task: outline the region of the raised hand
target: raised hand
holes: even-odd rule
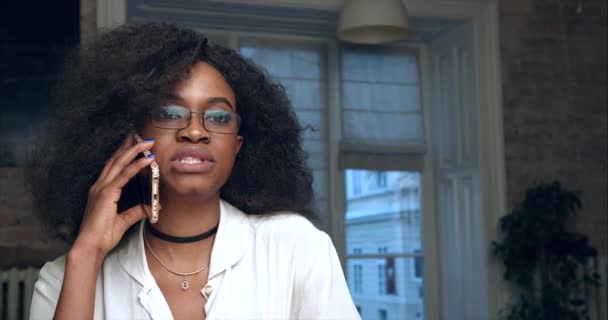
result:
[[[154,157],[145,157],[135,160],[138,154],[153,147],[154,141],[145,141],[141,143],[135,143],[134,138],[130,134],[107,162],[101,172],[99,177],[89,190],[87,203],[82,223],[73,248],[83,249],[94,254],[99,258],[103,259],[107,253],[115,247],[128,229],[147,215],[143,205],[137,205],[122,212],[117,212],[118,203],[124,186],[141,170],[148,166],[154,161]]]

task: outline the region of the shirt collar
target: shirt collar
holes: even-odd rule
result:
[[[243,257],[253,240],[254,236],[254,228],[251,223],[246,214],[235,207],[220,199],[220,222],[212,250],[208,279],[210,279],[237,263]]]
[[[254,229],[246,214],[223,200],[220,200],[220,220],[218,229],[213,246],[212,251],[208,279],[211,279],[238,262],[243,256],[252,243],[254,236]],[[138,225],[138,231],[130,236],[122,247],[117,248],[117,255],[118,261],[128,274],[129,274],[144,287],[148,287],[153,278],[149,271],[145,255],[143,235],[144,220]]]

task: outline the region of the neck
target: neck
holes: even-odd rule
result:
[[[161,208],[158,222],[153,225],[154,228],[166,234],[179,237],[187,237],[199,234],[209,230],[218,225],[220,216],[220,202],[219,193],[211,197],[174,195],[167,192],[161,192]],[[215,239],[215,235],[200,241],[189,243],[172,243],[157,238],[145,232],[145,236],[149,244],[159,256],[174,267],[179,269],[188,270],[195,266],[209,262],[211,250]]]
[[[177,243],[192,243],[204,240],[212,236],[218,231],[219,225],[198,235],[186,237],[179,237],[171,235],[166,234],[154,228],[147,220],[145,226],[147,232],[151,235],[155,237],[168,242]]]
[[[188,237],[202,233],[214,227],[219,223],[220,209],[220,199],[218,194],[211,197],[168,195],[163,197],[162,192],[160,202],[162,208],[160,211],[158,222],[153,225],[154,228],[166,234],[179,237]]]

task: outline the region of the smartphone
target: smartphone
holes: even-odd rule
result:
[[[147,212],[150,223],[157,223],[160,209],[159,196],[159,170],[157,162],[153,161],[150,166],[150,171],[148,177],[138,174],[129,181],[122,190],[121,197],[118,202],[118,212],[121,212],[139,204],[144,204],[149,206],[151,209]],[[141,136],[134,131],[130,131],[136,141],[139,143],[143,142]],[[142,156],[148,156],[151,152],[145,151],[138,158]]]

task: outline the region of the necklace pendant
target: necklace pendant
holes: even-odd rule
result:
[[[182,290],[186,291],[189,287],[189,284],[187,280],[183,280],[183,283],[182,281],[181,286]]]

